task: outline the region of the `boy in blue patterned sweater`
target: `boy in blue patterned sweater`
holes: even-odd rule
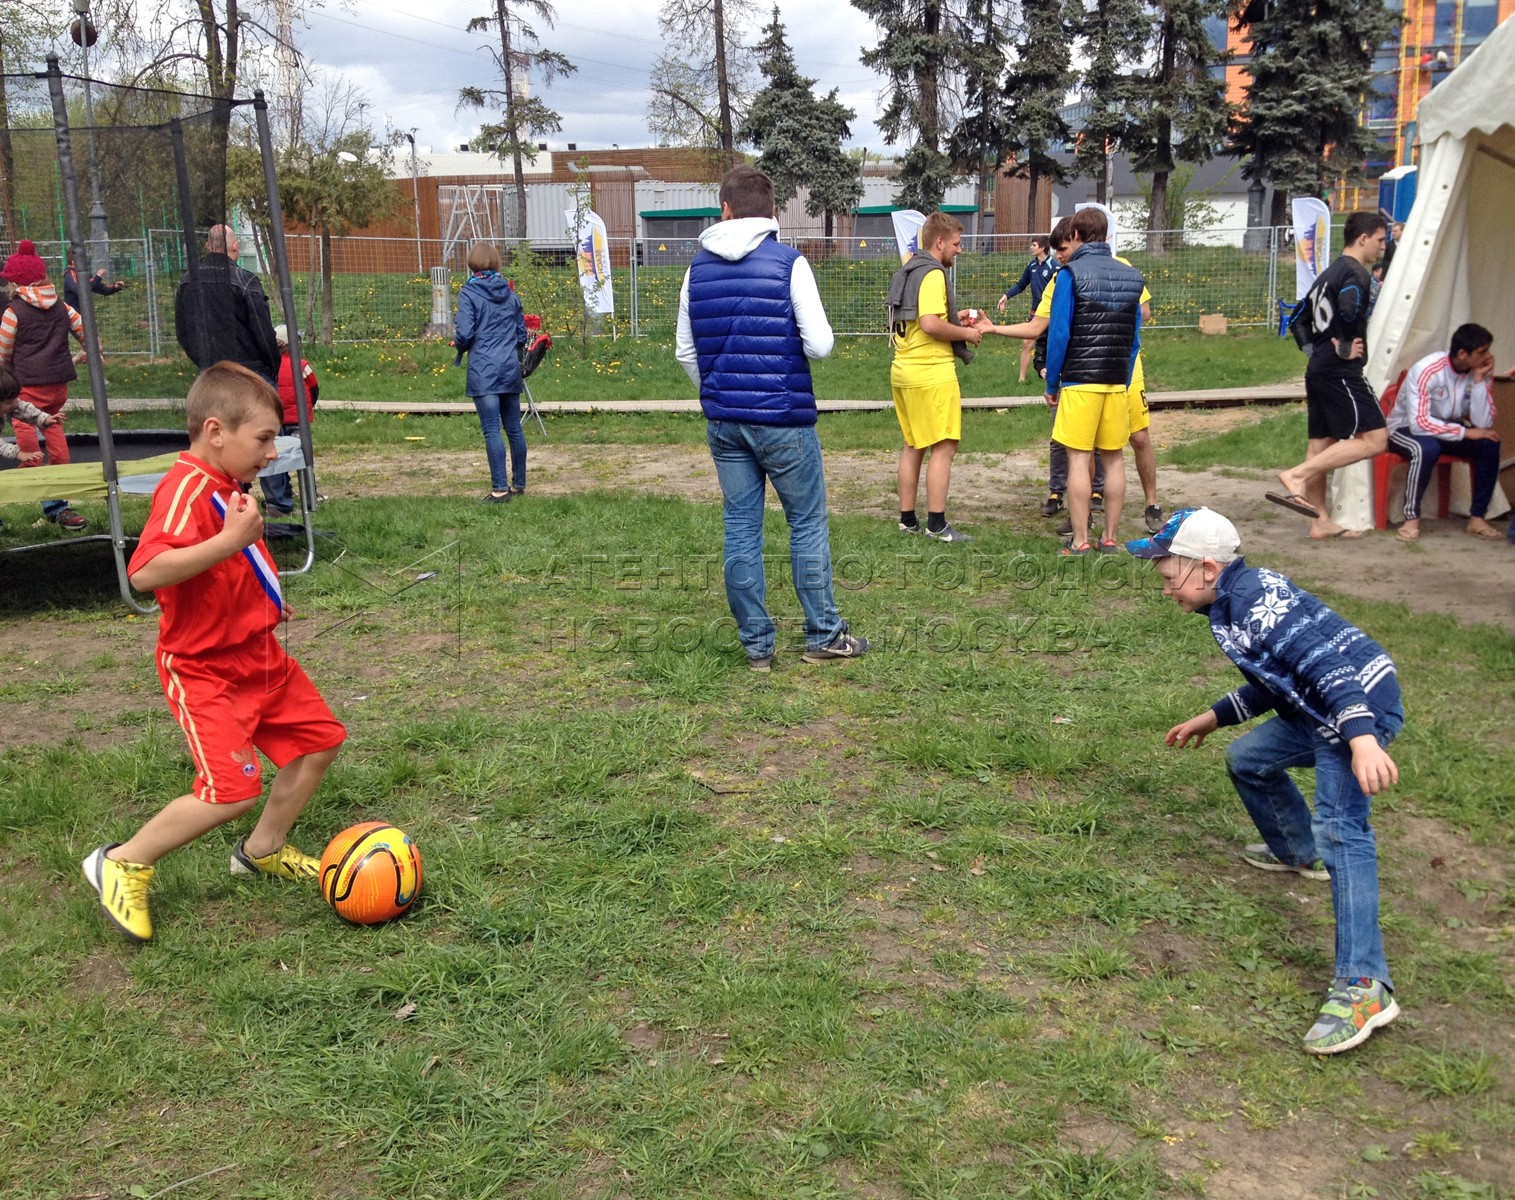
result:
[[[1369,821],[1370,797],[1399,780],[1397,768],[1385,749],[1402,727],[1404,716],[1394,663],[1377,643],[1280,573],[1248,566],[1239,555],[1239,535],[1230,520],[1206,508],[1177,511],[1155,535],[1126,544],[1133,555],[1154,560],[1166,594],[1185,611],[1206,614],[1219,647],[1241,671],[1246,682],[1204,712],[1172,728],[1165,737],[1169,746],[1201,745],[1210,732],[1272,712],[1271,719],[1232,742],[1225,751],[1230,778],[1265,842],[1245,847],[1244,860],[1259,869],[1330,880],[1336,921],[1334,977],[1330,992],[1303,1044],[1310,1054],[1332,1054],[1353,1048],[1399,1015],[1384,954],[1380,924],[1376,843]],[[1288,774],[1288,768],[1312,768],[1316,776],[1313,813]]]

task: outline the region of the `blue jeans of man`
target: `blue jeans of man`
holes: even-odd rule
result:
[[[527,452],[522,425],[519,393],[471,396],[480,420],[491,479],[491,490],[502,493],[512,487],[519,491],[525,489]],[[506,442],[509,446],[509,471],[507,475]]]
[[[1321,858],[1329,871],[1336,925],[1334,978],[1368,977],[1392,987],[1384,954],[1379,917],[1379,892],[1375,835],[1369,823],[1371,801],[1352,774],[1350,746],[1343,741],[1329,742],[1309,717],[1276,716],[1232,742],[1225,754],[1231,780],[1271,853],[1286,864],[1306,864]],[[1401,705],[1377,717],[1375,736],[1381,746],[1388,746],[1404,724]],[[1288,775],[1288,769],[1315,767],[1314,813]]]
[[[286,516],[293,511],[295,503],[290,473],[282,473],[269,476],[260,476],[259,483],[265,499],[266,507]],[[297,423],[280,424],[280,436],[290,436],[298,433],[299,427]]]
[[[715,420],[707,422],[707,438],[723,495],[725,589],[743,649],[750,659],[772,655],[776,639],[776,624],[766,608],[766,583],[763,563],[765,482],[771,482],[790,527],[790,556],[794,587],[804,614],[806,647],[814,649],[828,644],[846,627],[835,606],[829,538],[827,501],[820,443],[815,427],[779,427]]]

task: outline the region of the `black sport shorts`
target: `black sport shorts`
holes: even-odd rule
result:
[[[1346,440],[1386,426],[1386,421],[1371,387],[1361,375],[1319,375],[1306,372],[1307,434],[1308,439]]]

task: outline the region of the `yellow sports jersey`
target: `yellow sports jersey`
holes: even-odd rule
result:
[[[891,369],[891,385],[899,387],[923,387],[956,380],[955,361],[951,343],[937,339],[922,331],[917,320],[906,323],[903,335],[893,334],[894,356]],[[932,314],[946,319],[947,313],[946,277],[944,271],[932,270],[921,281],[917,311],[921,314]]]
[[[1034,315],[1050,321],[1054,291],[1063,272],[1059,269],[1048,282]],[[1144,388],[1144,372],[1141,354],[1138,353],[1133,369],[1131,381],[1129,387],[1133,390]],[[1144,285],[1140,298],[1142,304],[1150,304],[1152,298],[1150,292]],[[1094,385],[1082,384],[1078,386],[1088,389],[1106,387],[1114,388],[1116,385]],[[1118,256],[1112,256],[1117,261],[1130,266],[1128,259]]]

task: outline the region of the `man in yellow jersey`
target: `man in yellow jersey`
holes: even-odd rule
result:
[[[1145,500],[1144,522],[1150,533],[1162,528],[1165,517],[1158,500],[1154,443],[1150,431],[1150,415],[1146,401],[1143,361],[1138,352],[1127,394],[1130,442]],[[984,331],[1029,339],[1041,337],[1048,328],[1057,280],[1055,275],[1049,282],[1031,320],[1022,324],[990,327]],[[1050,445],[1049,494],[1040,511],[1045,516],[1053,516],[1062,508],[1068,472],[1066,449],[1054,440]],[[1072,251],[1067,245],[1071,218],[1062,218],[1053,229],[1051,237],[1060,259],[1071,255]],[[1093,458],[1092,511],[1102,510],[1103,479],[1102,461],[1097,457]],[[1151,319],[1151,296],[1144,284],[1140,298],[1142,323]],[[1070,533],[1071,519],[1058,529],[1060,534]],[[1115,261],[1129,266],[1129,261],[1116,254]]]
[[[891,385],[896,413],[905,442],[898,464],[899,530],[909,533],[922,532],[915,510],[921,469],[926,456],[927,536],[946,542],[966,542],[972,540],[947,522],[946,510],[952,464],[961,435],[961,398],[954,357],[971,358],[967,347],[981,342],[982,330],[963,324],[968,310],[954,311],[946,273],[962,250],[962,223],[940,211],[929,214],[919,234],[920,249],[896,274],[890,286],[889,309],[894,356],[891,368]]]

